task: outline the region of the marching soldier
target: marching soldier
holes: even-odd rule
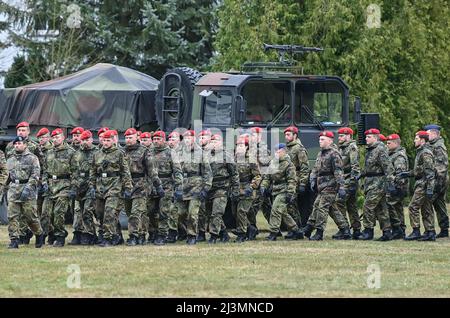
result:
[[[351,139],[354,133],[352,129],[348,127],[343,127],[338,130],[338,134],[339,152],[341,156],[343,164],[342,168],[344,175],[344,188],[346,192],[346,198],[342,201],[336,200],[336,206],[344,217],[348,214],[352,230],[353,228],[352,239],[358,239],[361,234],[361,225],[360,218],[358,214],[357,199],[358,181],[358,177],[360,174],[359,155],[359,151],[355,140]],[[340,232],[336,235],[339,236]]]
[[[197,242],[201,242],[206,241],[206,234],[208,226],[211,216],[211,208],[206,206],[206,201],[203,201],[200,206],[199,210],[198,223],[198,231]],[[208,128],[199,132],[198,136],[198,142],[203,152],[203,156],[210,156],[211,152],[211,147],[210,143],[211,139],[211,132]]]
[[[436,237],[432,204],[435,186],[435,159],[431,148],[428,143],[429,137],[427,131],[418,131],[415,136],[414,143],[417,151],[413,171],[399,173],[400,178],[414,177],[416,181],[414,189],[414,193],[409,205],[410,223],[413,229],[412,233],[404,239],[406,240],[435,241]],[[425,232],[422,237],[420,233],[420,215],[421,213]]]
[[[103,234],[103,241],[98,245],[102,247],[113,245],[113,240],[117,240],[117,227],[120,210],[120,198],[123,188],[125,189],[124,194],[125,198],[131,198],[131,194],[133,187],[129,166],[124,152],[118,149],[113,140],[113,134],[111,129],[103,133],[102,148],[94,154],[89,176],[89,194],[91,198],[96,198],[96,218],[100,221]]]
[[[403,201],[408,193],[408,180],[397,177],[402,172],[409,171],[409,165],[406,150],[401,145],[400,135],[396,134],[392,134],[387,137],[387,146],[389,150],[389,155],[394,171],[394,178],[395,192],[387,194],[387,203],[392,230],[392,239],[403,239],[405,236],[406,225],[405,225],[403,208]]]
[[[392,239],[391,225],[387,208],[386,197],[386,189],[389,194],[395,193],[395,187],[393,184],[394,179],[393,172],[393,168],[388,156],[387,147],[379,139],[380,130],[373,128],[365,131],[367,150],[365,160],[365,166],[361,176],[365,178],[364,186],[365,200],[363,210],[364,217],[363,222],[364,226],[364,230],[359,239],[372,241],[373,237],[376,220],[377,218],[384,234],[377,240],[382,241],[388,241]]]
[[[178,226],[178,221],[177,210],[173,208],[173,201],[174,189],[181,189],[183,180],[183,177],[180,163],[177,154],[171,149],[167,145],[165,140],[166,138],[164,131],[156,131],[153,135],[153,151],[151,152],[151,156],[156,168],[158,176],[161,181],[162,187],[165,194],[159,198],[158,206],[159,216],[158,230],[156,239],[154,243],[156,245],[164,245],[166,242],[175,243],[177,238]]]
[[[448,237],[449,219],[446,204],[446,198],[449,181],[449,174],[448,169],[449,165],[448,154],[444,141],[440,134],[441,127],[437,125],[428,125],[423,128],[429,133],[429,144],[431,147],[434,155],[436,172],[435,191],[435,196],[433,199],[433,205],[441,231],[436,237],[441,238]]]
[[[191,245],[196,244],[196,240],[198,228],[198,214],[201,202],[206,200],[208,192],[211,188],[212,184],[212,171],[207,157],[203,155],[202,149],[195,143],[195,131],[189,130],[183,134],[183,148],[181,162],[183,173],[183,184],[182,189],[176,189],[175,194],[181,223],[187,220],[187,244]]]
[[[256,192],[259,188],[261,181],[262,181],[259,166],[256,162],[250,162],[249,157],[249,136],[240,136],[237,141],[236,152],[236,164],[239,177],[240,191],[240,196],[237,205],[236,213],[235,217],[236,221],[236,229],[237,235],[236,242],[241,243],[247,240],[247,236],[246,234],[250,225],[248,219],[251,208],[256,196]]]
[[[8,206],[9,230],[10,243],[8,248],[19,248],[19,219],[23,219],[30,228],[32,232],[36,237],[35,247],[38,248],[42,247],[44,239],[42,229],[38,218],[36,209],[37,193],[37,187],[40,176],[40,166],[38,158],[28,150],[26,140],[23,136],[18,136],[13,140],[14,149],[6,163],[9,175]]]
[[[8,177],[8,173],[6,163],[6,159],[4,154],[3,151],[0,150],[0,204],[2,204],[4,199],[5,189],[6,184]]]
[[[339,233],[332,238],[337,239],[350,239],[351,237],[348,223],[345,217],[335,205],[336,201],[344,201],[346,197],[346,193],[342,166],[343,166],[340,154],[333,142],[334,134],[330,131],[324,131],[319,134],[319,144],[321,149],[317,156],[316,162],[310,176],[310,180],[311,190],[318,193],[313,206],[313,211],[303,231],[305,235],[311,240],[323,240],[323,236],[326,226],[328,215],[332,217],[339,229]],[[315,235],[311,236],[311,232],[316,229]]]
[[[72,177],[75,171],[75,165],[73,161],[74,150],[68,144],[64,142],[65,138],[62,129],[58,128],[51,132],[53,148],[49,150],[45,159],[44,174],[42,179],[43,187],[48,188],[48,195],[44,209],[48,209],[50,213],[50,220],[49,239],[50,243],[54,240],[53,247],[63,247],[65,243],[65,238],[67,235],[65,228],[65,213],[69,210],[70,201],[75,198],[75,193],[72,181]]]
[[[229,241],[229,237],[225,227],[223,219],[229,196],[234,203],[239,199],[239,176],[234,159],[230,154],[223,149],[223,140],[221,135],[216,134],[211,136],[211,151],[209,159],[213,177],[212,186],[208,193],[208,198],[205,203],[205,206],[211,213],[209,225],[210,238],[208,243],[214,244],[219,237],[221,242],[225,242]]]
[[[303,239],[303,234],[294,220],[288,212],[287,206],[294,204],[296,197],[296,189],[297,183],[296,174],[296,170],[286,150],[286,144],[283,143],[276,145],[275,158],[271,160],[267,171],[263,178],[260,189],[260,192],[263,197],[267,197],[269,195],[268,190],[271,185],[274,198],[269,220],[269,225],[270,233],[266,240],[275,241],[280,230],[280,226],[282,221],[286,224],[288,231],[293,232],[293,239]]]

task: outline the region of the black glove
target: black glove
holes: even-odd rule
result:
[[[48,192],[49,190],[48,185],[47,183],[43,183],[38,189],[38,193],[42,195],[43,194],[49,193]]]
[[[199,195],[199,197],[201,201],[205,201],[206,200],[208,196],[208,192],[207,191],[203,189],[203,191],[202,189]]]
[[[306,188],[304,184],[303,186],[302,184],[298,186],[298,190],[297,188],[299,194],[301,195],[305,193],[306,192]]]
[[[251,197],[253,193],[253,188],[249,186],[250,187],[247,187],[244,191],[244,196],[247,197]]]
[[[430,200],[432,200],[434,194],[433,189],[427,189],[426,193],[426,197]]]
[[[261,186],[260,188],[260,192],[261,196],[264,196],[262,197],[266,196],[267,189],[266,188]]]
[[[90,187],[87,193],[87,197],[89,197],[91,199],[95,199],[96,197],[96,191],[94,187]]]
[[[310,184],[310,188],[313,193],[317,192],[317,187],[316,182],[311,182]]]
[[[239,193],[232,193],[231,196],[231,201],[234,202],[238,202],[239,200]]]
[[[20,201],[26,201],[30,199],[31,199],[31,190],[29,186],[27,185],[25,185],[19,198]]]
[[[354,184],[353,184],[349,186],[348,189],[348,194],[351,195],[355,195],[357,191],[357,186]]]
[[[408,171],[404,171],[406,172],[401,172],[397,174],[397,177],[402,178],[409,178],[410,176],[410,172]]]
[[[296,199],[296,198],[295,194],[291,193],[286,193],[285,197],[286,201],[285,203],[290,205],[294,203]]]
[[[159,197],[161,197],[161,198],[165,196],[165,192],[162,186],[160,186],[162,185],[158,186],[156,190]]]
[[[127,190],[126,189],[123,193],[124,199],[131,199],[132,193],[131,195],[131,191]]]
[[[396,196],[398,193],[397,189],[394,184],[390,183],[389,183],[387,187],[387,192],[392,196]]]
[[[183,199],[183,191],[181,189],[177,189],[174,193],[174,199],[177,201],[182,201]]]
[[[68,196],[70,200],[74,200],[77,196],[77,191],[73,189],[71,189],[70,191],[69,189]]]
[[[338,196],[339,200],[344,201],[346,197],[346,192],[344,188],[339,188],[338,192]]]

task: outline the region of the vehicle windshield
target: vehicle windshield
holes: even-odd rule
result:
[[[204,123],[209,124],[217,124],[228,125],[231,123],[232,109],[233,96],[231,90],[205,90],[200,93],[203,98],[203,119]]]

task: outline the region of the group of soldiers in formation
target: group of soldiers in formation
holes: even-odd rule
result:
[[[167,136],[163,131],[141,133],[132,127],[125,131],[125,147],[118,144],[118,131],[104,127],[98,131],[99,145],[94,146],[92,133],[80,127],[73,128],[71,143],[66,141],[62,129],[58,128],[50,132],[46,127],[37,132],[38,144],[29,139],[30,129],[27,121],[17,124],[17,136],[0,155],[0,196],[7,192],[10,248],[18,248],[20,244],[28,244],[34,233],[36,237],[35,247],[42,247],[45,243],[62,248],[68,234],[65,228],[65,217],[67,210],[73,213],[73,240],[68,244],[110,246],[124,243],[119,220],[119,212],[124,209],[128,217],[128,234],[127,245],[154,244],[159,245],[184,240],[190,245],[203,241],[212,243],[230,241],[223,217],[229,200],[234,208],[236,242],[254,240],[259,233],[256,222],[256,215],[261,209],[269,225],[270,234],[265,238],[273,242],[282,235],[280,229],[282,225],[289,230],[284,239],[297,240],[306,237],[310,240],[322,240],[329,215],[340,229],[332,238],[339,239],[372,240],[377,219],[382,230],[381,242],[396,239],[434,241],[438,237],[448,237],[448,217],[445,200],[449,180],[447,151],[438,125],[429,125],[415,134],[414,143],[417,151],[413,168],[409,169],[409,161],[398,134],[388,135],[385,145],[379,130],[374,128],[365,131],[366,144],[365,165],[360,169],[359,151],[351,128],[345,127],[338,130],[338,146],[334,142],[334,132],[322,131],[318,138],[320,148],[313,170],[309,169],[307,151],[300,141],[298,127],[292,126],[284,130],[285,142],[276,145],[273,157],[263,139],[263,128],[253,127],[246,133],[238,136],[234,154],[226,152],[221,134],[212,134],[209,129],[197,133],[192,130],[174,131]],[[415,179],[414,193],[409,204],[409,215],[412,232],[406,236],[403,208],[411,177]],[[312,213],[305,217],[299,211],[306,195],[315,195]],[[362,215],[357,212],[357,193],[360,186],[365,198]],[[435,211],[441,232],[436,236]],[[425,231],[420,232],[420,215]]]

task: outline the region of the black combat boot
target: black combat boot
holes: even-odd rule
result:
[[[81,232],[77,231],[76,231],[74,232],[73,233],[73,237],[72,241],[67,244],[71,245],[81,245]]]
[[[202,242],[206,241],[206,235],[204,231],[199,231],[199,234],[197,236],[197,242]]]
[[[333,239],[338,240],[347,240],[352,238],[352,236],[348,227],[347,227],[340,229],[336,234],[332,236]]]
[[[114,246],[112,239],[109,239],[103,238],[101,242],[97,245],[100,247],[109,247]]]
[[[226,229],[224,229],[219,232],[219,236],[220,242],[224,243],[229,242],[230,238],[228,233]]]
[[[41,248],[44,244],[44,235],[42,234],[40,235],[36,235],[35,238],[35,248]]]
[[[270,241],[276,241],[278,234],[277,236],[277,232],[272,232],[268,235],[270,236],[267,236],[265,240]]]
[[[422,237],[417,240],[419,241],[435,241],[436,239],[436,233],[433,229],[432,231],[426,231]]]
[[[259,232],[256,226],[252,225],[249,225],[247,229],[247,236],[248,240],[256,240],[256,236],[260,233]]]
[[[242,233],[238,233],[235,241],[237,243],[242,243],[246,241],[247,239],[247,238],[246,234]]]
[[[65,244],[65,237],[57,236],[53,244],[53,247],[63,247]]]
[[[392,240],[404,239],[404,234],[403,230],[399,227],[393,227],[392,236]]]
[[[20,236],[19,240],[19,244],[29,245],[30,241],[33,236],[33,234],[31,230],[29,229],[27,229],[24,236]]]
[[[413,228],[413,232],[412,230],[411,234],[404,238],[404,240],[410,241],[414,240],[418,240],[421,236],[420,229],[418,228]]]
[[[94,239],[93,240],[93,235],[86,233],[81,233],[81,235],[80,244],[84,246],[91,245]]]
[[[208,239],[208,244],[216,244],[216,242],[219,236],[215,234],[211,233],[210,236],[209,241]]]
[[[277,237],[283,237],[283,235],[280,229],[277,234]]]
[[[127,246],[134,246],[138,245],[138,238],[136,236],[132,235],[130,235],[129,238],[126,243]]]
[[[301,229],[298,229],[298,230],[294,232],[294,238],[295,236],[294,240],[299,240],[304,239],[304,234]]]
[[[150,232],[148,233],[147,244],[153,244],[156,238],[156,233],[152,232]]]
[[[352,239],[354,240],[358,240],[361,235],[361,233],[360,229],[354,229],[352,235]]]
[[[166,241],[165,236],[161,235],[157,235],[157,236],[153,244],[156,245],[161,246],[166,244]]]
[[[383,230],[383,234],[379,239],[378,237],[377,241],[388,241],[392,240],[392,233],[390,229],[388,230]]]
[[[176,243],[177,239],[177,231],[175,230],[169,230],[168,235],[166,242],[169,243]]]
[[[19,247],[19,240],[17,239],[12,239],[10,242],[9,246],[8,244],[8,249],[18,249]]]
[[[312,225],[308,224],[306,224],[306,225],[302,230],[303,233],[305,237],[310,238],[311,235],[314,229]]]
[[[449,235],[448,228],[446,229],[441,229],[440,233],[437,236],[436,234],[436,238],[444,238],[449,237]]]
[[[294,231],[289,231],[285,237],[284,236],[285,240],[294,240],[298,239],[296,237],[296,232]]]
[[[189,235],[188,234],[186,243],[189,245],[195,245],[196,243],[196,236],[194,235]]]
[[[314,241],[319,241],[323,240],[323,230],[317,229],[315,234],[313,236],[309,237],[309,240]]]
[[[121,245],[125,243],[123,238],[122,233],[118,234],[114,234],[111,240],[111,242],[114,246]]]
[[[361,234],[358,239],[361,240],[373,240],[374,236],[374,229],[372,228],[365,228]]]

